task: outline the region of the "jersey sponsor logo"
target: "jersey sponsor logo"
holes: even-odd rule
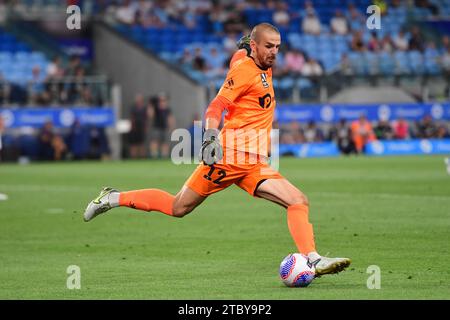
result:
[[[259,97],[259,105],[264,109],[266,109],[270,107],[272,102],[272,98],[270,94],[268,93],[262,97]]]
[[[266,73],[262,73],[261,76],[261,80],[264,88],[268,88],[269,87],[269,83],[267,81],[267,77]]]

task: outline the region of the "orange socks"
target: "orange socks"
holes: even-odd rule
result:
[[[172,212],[173,204],[175,197],[172,195],[162,190],[156,189],[144,189],[142,190],[138,190],[125,192],[121,192],[119,198],[119,205],[128,207],[145,211],[158,211],[168,215],[172,216]]]
[[[287,215],[288,227],[292,237],[300,253],[307,255],[312,252],[316,252],[315,245],[314,236],[312,224],[309,222],[308,217],[309,207],[303,204],[297,204],[288,207],[287,211]]]

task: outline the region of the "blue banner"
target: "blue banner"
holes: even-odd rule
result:
[[[91,107],[87,108],[78,107],[70,108],[27,108],[12,109],[0,109],[0,114],[4,120],[5,126],[8,128],[15,128],[28,126],[38,128],[42,127],[45,122],[52,121],[55,127],[70,127],[77,119],[82,124],[88,124],[101,127],[113,126],[116,121],[114,111],[112,107],[98,108]]]
[[[418,139],[414,140],[376,141],[366,144],[366,154],[370,156],[401,155],[418,155],[445,154],[450,155],[450,139]],[[279,152],[280,156],[287,155],[292,155],[300,158],[313,157],[334,157],[340,155],[337,145],[332,142],[327,143],[321,143],[289,144],[279,144]]]
[[[401,118],[414,121],[422,119],[426,115],[431,115],[434,120],[450,120],[450,103],[431,103],[427,104],[403,103],[393,103],[391,104],[344,104],[304,105],[281,105],[275,109],[276,118],[279,123],[286,123],[294,121],[306,122],[312,120],[316,122],[336,122],[342,119],[349,121],[356,120],[361,114],[365,114],[370,121],[377,121],[381,119],[390,120]]]
[[[366,147],[366,153],[369,155],[381,156],[386,155],[411,155],[434,154],[450,154],[450,139],[423,139],[421,140],[390,141],[376,141],[369,143]]]
[[[295,144],[291,145],[287,144],[279,144],[279,155],[292,155],[303,158],[310,157],[328,157],[339,156],[340,153],[335,143],[329,142],[323,143],[317,143]]]

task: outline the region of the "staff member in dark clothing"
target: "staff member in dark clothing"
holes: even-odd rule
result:
[[[139,94],[135,98],[135,102],[131,110],[130,118],[131,124],[131,129],[129,134],[130,152],[130,158],[146,158],[146,153],[145,142],[148,120],[147,113],[148,113],[146,104],[145,103],[143,95]]]
[[[170,132],[174,129],[175,125],[175,120],[170,109],[168,104],[168,100],[165,94],[160,94],[156,102],[150,110],[150,116],[153,120],[153,125],[152,129],[150,145],[151,157],[158,157],[167,158],[169,154]]]

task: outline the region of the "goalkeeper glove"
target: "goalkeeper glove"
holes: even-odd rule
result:
[[[204,133],[202,146],[200,152],[199,157],[199,161],[203,161],[203,163],[207,165],[211,165],[217,162],[222,159],[223,155],[223,150],[218,137],[219,129],[207,129]]]
[[[246,49],[248,57],[251,53],[250,42],[250,35],[246,35],[242,37],[241,37],[239,41],[238,41],[236,45],[237,45],[238,49]]]

